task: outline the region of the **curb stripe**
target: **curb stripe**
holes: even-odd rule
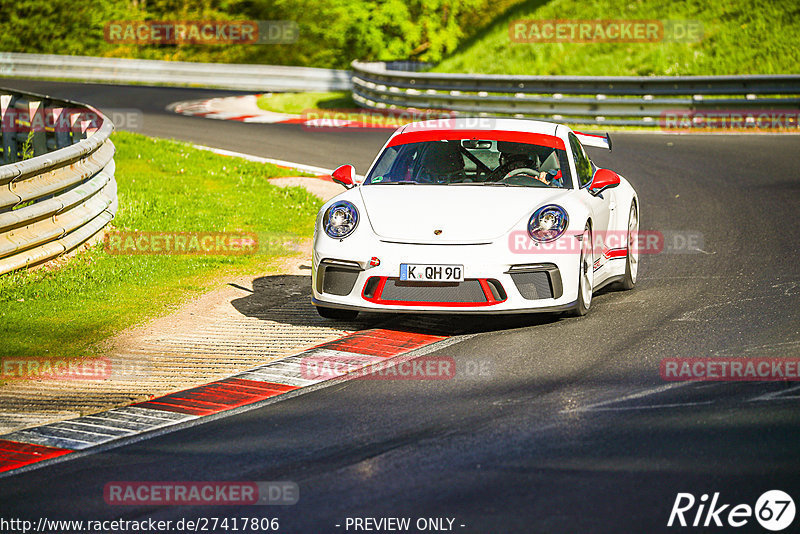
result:
[[[332,378],[346,374],[346,372],[336,372],[335,369],[346,369],[356,367],[362,368],[373,364],[378,361],[383,361],[387,358],[376,356],[372,356],[356,353],[333,350],[322,348],[314,348],[309,350],[260,367],[242,374],[253,380],[263,380],[301,386],[307,386],[319,383]],[[298,372],[288,371],[280,368],[283,363],[293,363],[292,368]],[[322,375],[316,370],[319,365],[325,365],[326,374]]]
[[[209,415],[266,399],[297,388],[296,386],[275,383],[246,380],[239,378],[229,378],[205,385],[164,396],[156,399],[135,405],[136,407],[168,411],[200,416]]]
[[[316,388],[317,384],[333,380],[347,379],[346,375],[360,371],[378,362],[406,354],[413,359],[413,353],[440,342],[447,346],[448,336],[442,336],[386,329],[371,329],[353,333],[343,338],[327,342],[297,354],[273,361],[225,379],[162,396],[151,400],[86,416],[17,431],[0,437],[0,473],[6,472],[70,453],[77,452],[113,441],[156,430],[257,403],[306,387]]]
[[[71,450],[11,441],[10,440],[0,439],[0,472],[5,472],[48,459],[68,454],[74,451]]]
[[[51,447],[57,447],[67,449],[80,450],[111,441],[123,436],[93,433],[85,433],[70,431],[68,426],[65,433],[64,423],[74,424],[99,418],[107,422],[107,428],[113,428],[117,430],[126,430],[128,436],[176,424],[188,420],[196,418],[196,416],[160,411],[143,409],[132,406],[109,410],[88,416],[21,430],[2,436],[3,438],[15,441]],[[122,419],[123,424],[117,424],[118,419]],[[136,424],[135,428],[129,428],[132,424]]]
[[[315,381],[299,377],[289,376],[278,371],[276,372],[269,372],[269,368],[264,370],[258,370],[248,371],[234,376],[234,378],[239,378],[247,380],[256,381],[277,383],[295,386],[299,388],[315,384]]]
[[[236,100],[247,98],[257,99],[259,95],[246,95],[239,97],[228,97],[182,102],[171,104],[166,108],[177,114],[221,120],[230,120],[244,122],[275,124],[300,124],[310,129],[333,129],[354,128],[395,130],[403,124],[388,124],[330,117],[324,117],[310,118],[304,114],[299,115],[262,110],[260,114],[241,114],[241,112],[219,110],[214,112],[212,105],[229,99]]]
[[[391,357],[404,352],[412,350],[431,343],[445,339],[443,336],[439,336],[381,329],[376,329],[358,332],[344,338],[327,343],[321,346],[327,348],[373,356]]]

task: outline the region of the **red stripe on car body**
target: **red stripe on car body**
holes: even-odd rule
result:
[[[627,248],[620,248],[618,249],[610,249],[604,252],[604,254],[607,258],[612,259],[623,258],[627,257]]]

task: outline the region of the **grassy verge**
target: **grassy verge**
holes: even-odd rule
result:
[[[348,92],[310,92],[308,93],[278,93],[261,95],[257,101],[257,105],[264,110],[282,113],[302,115],[306,118],[311,119],[346,121],[352,121],[373,127],[398,127],[416,121],[437,118],[440,112],[412,112],[404,110],[368,111],[358,107]]]
[[[95,353],[100,342],[118,331],[167,312],[189,298],[212,288],[221,276],[263,271],[270,260],[289,252],[279,247],[269,248],[254,255],[110,255],[99,244],[73,258],[62,268],[54,270],[41,269],[13,273],[0,277],[0,356],[72,357]],[[268,183],[267,178],[300,173],[273,166],[226,157],[195,149],[185,143],[149,138],[120,131],[112,136],[118,150],[115,157],[120,209],[112,225],[120,231],[253,232],[258,234],[308,236],[313,232],[313,219],[322,202],[302,188],[279,188]]]
[[[644,0],[617,3],[613,0],[587,0],[579,2],[564,0],[529,0],[509,10],[490,25],[459,45],[456,51],[437,65],[435,72],[456,72],[531,75],[696,75],[798,73],[800,64],[800,6],[796,3],[779,3],[762,0],[659,2]],[[518,19],[546,20],[629,19],[696,20],[703,24],[703,38],[698,42],[513,43],[509,33],[509,24]]]
[[[261,95],[257,101],[257,105],[264,110],[282,113],[302,115],[307,118],[331,121],[352,121],[371,126],[389,126],[398,127],[414,120],[401,113],[394,115],[384,113],[361,110],[351,97],[350,93],[344,92],[310,92],[306,93],[278,93]]]
[[[257,101],[258,107],[268,111],[291,114],[301,114],[306,111],[311,110],[355,109],[357,107],[349,92],[305,92],[303,93],[275,93],[262,95]]]

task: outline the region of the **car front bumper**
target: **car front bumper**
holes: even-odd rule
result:
[[[312,266],[312,300],[315,305],[333,308],[378,312],[495,314],[502,313],[551,312],[572,309],[577,299],[579,255],[573,252],[536,251],[536,246],[525,252],[513,252],[507,241],[469,244],[416,244],[392,242],[377,238],[366,240],[335,240],[319,232],[315,238]],[[460,283],[399,282],[400,263],[446,265],[463,265],[465,281]],[[581,248],[573,246],[564,249],[577,250]],[[576,239],[570,235],[561,239]]]

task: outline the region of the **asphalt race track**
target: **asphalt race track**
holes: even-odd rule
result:
[[[59,519],[172,519],[220,516],[279,516],[282,532],[345,532],[346,517],[448,517],[458,532],[655,532],[680,530],[666,526],[677,493],[719,494],[720,503],[753,505],[764,490],[779,489],[800,498],[800,386],[796,383],[664,382],[658,372],[663,358],[731,356],[800,357],[800,135],[690,136],[623,133],[614,135],[613,154],[590,149],[595,162],[620,172],[632,182],[641,197],[641,228],[701,236],[693,252],[642,255],[638,287],[630,292],[603,291],[595,295],[589,316],[579,319],[545,315],[437,320],[427,328],[449,334],[474,334],[441,351],[465,370],[451,380],[354,380],[271,405],[36,470],[0,479],[0,505],[4,516]],[[257,125],[172,115],[163,108],[174,101],[237,93],[191,89],[109,86],[0,79],[5,86],[70,98],[105,108],[139,108],[144,114],[142,133],[330,168],[352,162],[363,173],[389,134],[385,129],[314,133],[295,125]],[[166,507],[106,506],[102,495],[106,482],[133,480],[292,480],[300,486],[300,503],[285,507]],[[763,532],[753,519],[741,531]]]

